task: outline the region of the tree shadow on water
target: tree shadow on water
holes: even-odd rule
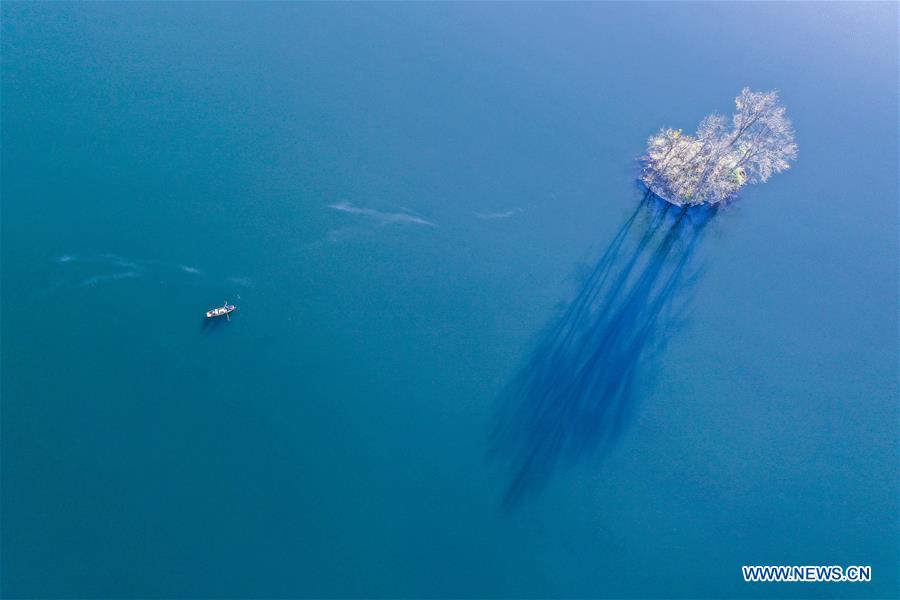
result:
[[[508,466],[510,478],[504,504],[513,505],[542,489],[558,469],[607,451],[621,434],[635,401],[641,367],[665,343],[667,329],[671,326],[673,301],[692,279],[687,270],[696,245],[716,210],[710,207],[676,207],[648,193],[613,238],[559,317],[538,337],[528,358],[501,395],[491,438],[491,454]]]

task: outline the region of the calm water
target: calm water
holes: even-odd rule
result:
[[[898,593],[898,4],[591,5],[4,4],[2,12],[2,594],[7,597],[333,597],[760,596],[896,597]],[[744,86],[780,90],[796,127],[801,152],[795,168],[748,193],[712,221],[695,249],[679,312],[660,325],[626,411],[608,445],[543,465],[540,481],[514,502],[507,502],[516,450],[492,451],[492,431],[505,420],[500,400],[541,331],[561,315],[641,198],[633,163],[648,136],[663,125],[691,129],[712,109],[730,114],[734,95]],[[740,580],[742,564],[872,564],[874,581],[867,585],[746,585]],[[239,305],[232,322],[206,325],[202,312],[226,299]]]

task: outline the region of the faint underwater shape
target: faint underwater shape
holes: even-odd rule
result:
[[[352,238],[357,234],[364,230],[359,227],[354,227],[343,227],[329,230],[326,235],[325,239],[329,242],[334,243],[338,243]]]
[[[472,213],[478,218],[484,220],[489,220],[504,219],[514,215],[519,212],[520,212],[520,208],[514,208],[509,210],[501,212],[485,212],[487,213],[478,212]]]
[[[400,224],[419,225],[437,227],[437,224],[415,214],[407,208],[401,207],[404,212],[392,213],[385,212],[374,209],[355,206],[345,201],[327,205],[328,208],[347,214],[369,218],[373,223],[365,226],[358,225],[338,227],[328,230],[323,238],[304,244],[304,248],[313,248],[320,247],[327,243],[336,244],[363,236],[376,229],[390,225]]]
[[[130,269],[138,269],[138,263],[141,261],[135,261],[113,254],[104,254],[99,257],[112,263],[112,265]]]
[[[137,271],[127,271],[125,272],[109,274],[96,275],[83,280],[81,283],[82,286],[94,286],[105,281],[113,281],[138,277],[140,273]]]
[[[489,453],[507,464],[510,476],[504,503],[510,506],[541,490],[558,470],[610,449],[621,434],[637,398],[642,366],[665,342],[665,333],[671,322],[672,302],[690,279],[684,276],[696,245],[716,209],[708,206],[676,207],[648,193],[622,226],[562,313],[538,338],[524,365],[504,389],[494,421]],[[633,250],[623,250],[631,234],[638,234]],[[635,230],[641,216],[643,230]]]
[[[425,219],[407,212],[389,213],[370,208],[358,207],[346,202],[338,202],[340,203],[329,204],[328,207],[335,210],[351,214],[369,217],[382,224],[395,223],[406,223],[430,226],[436,226],[436,224]]]
[[[247,277],[231,276],[227,278],[228,281],[237,285],[242,286],[249,287],[253,285],[253,281]]]
[[[61,265],[68,265],[63,267],[73,279],[68,282],[80,281],[81,286],[95,286],[101,283],[135,278],[145,275],[159,275],[159,271],[170,272],[175,272],[194,277],[204,277],[200,269],[181,263],[176,263],[153,259],[134,259],[111,253],[103,253],[94,255],[65,254],[56,258],[55,262]],[[77,280],[78,270],[84,270],[87,265],[99,265],[111,269],[120,268],[122,272],[96,274]],[[241,285],[251,285],[249,278],[228,278],[229,282]],[[53,289],[62,287],[64,280],[60,280]]]

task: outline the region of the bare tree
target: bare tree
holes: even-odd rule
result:
[[[789,168],[789,163],[796,158],[797,150],[792,127],[776,91],[755,92],[745,87],[735,100],[737,112],[733,115],[730,130],[725,117],[714,113],[703,119],[694,137],[683,134],[682,130],[664,129],[650,138],[646,154],[642,157],[643,165],[641,179],[653,193],[676,205],[715,204],[733,196],[746,184],[765,182],[773,174]]]

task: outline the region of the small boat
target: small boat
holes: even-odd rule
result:
[[[230,304],[226,301],[224,305],[210,310],[206,312],[206,318],[214,318],[224,316],[230,320],[229,313],[233,312],[236,308],[234,305]]]

